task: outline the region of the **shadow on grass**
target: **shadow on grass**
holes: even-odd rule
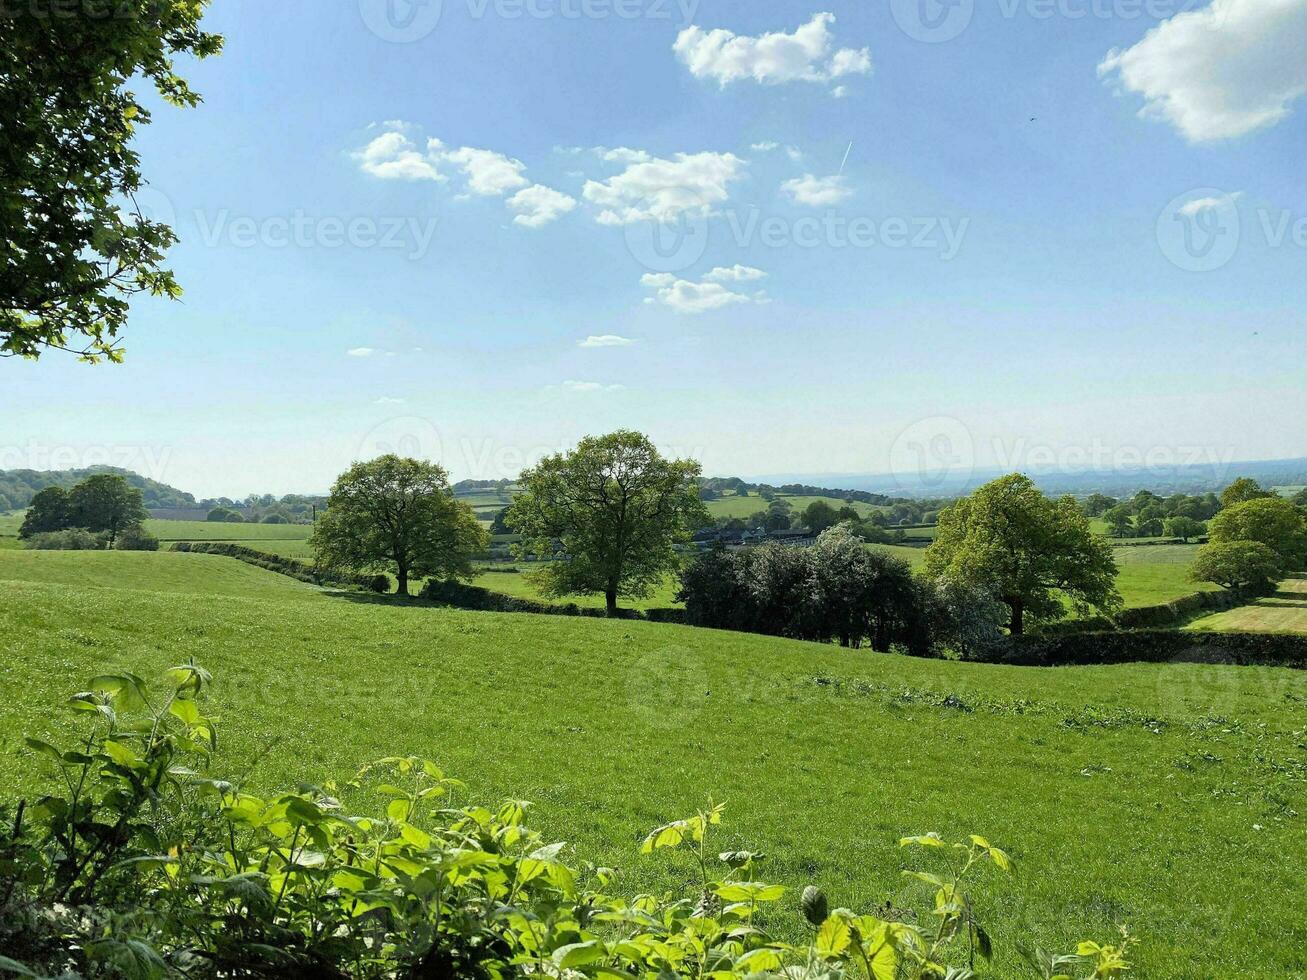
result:
[[[432,609],[441,607],[434,603],[414,596],[402,596],[394,594],[388,594],[384,595],[373,593],[334,589],[323,589],[324,594],[329,598],[341,600],[357,604],[384,606],[399,608],[423,608]]]

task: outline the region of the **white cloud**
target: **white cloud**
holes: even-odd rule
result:
[[[767,273],[759,269],[737,264],[732,267],[716,267],[704,277],[705,281],[720,282],[732,281],[736,282],[755,281],[766,277]]]
[[[706,281],[698,283],[679,279],[668,273],[658,274],[645,274],[640,281],[645,286],[656,290],[656,296],[646,299],[647,303],[661,303],[679,314],[698,314],[723,308],[730,305],[751,302],[751,298],[745,294],[734,292],[715,282]]]
[[[507,201],[508,207],[517,213],[514,222],[525,227],[537,228],[549,223],[576,207],[577,201],[571,196],[540,184],[536,184],[519,191]]]
[[[618,384],[607,385],[596,382],[569,380],[562,383],[562,387],[567,391],[583,393],[602,392],[614,392],[623,390],[625,386]]]
[[[377,352],[375,349],[367,347],[359,347],[351,349],[346,352],[349,357],[362,358],[370,357]]]
[[[429,147],[427,153],[419,152],[412,140],[395,128],[391,129],[372,140],[364,149],[354,154],[364,172],[381,179],[416,181],[424,180],[443,181],[447,178],[438,171],[438,156],[433,156]],[[399,123],[387,123],[386,127],[398,127]],[[438,149],[440,141],[433,141]]]
[[[1241,191],[1216,197],[1207,197],[1195,199],[1187,202],[1178,209],[1178,213],[1183,216],[1192,216],[1205,211],[1217,209],[1233,204],[1241,197],[1243,192]]]
[[[597,220],[605,225],[622,225],[651,219],[667,223],[683,214],[697,217],[712,214],[714,206],[728,200],[730,184],[743,176],[744,161],[730,153],[699,152],[694,154],[678,153],[673,160],[654,158],[631,164],[621,173],[605,181],[587,181],[582,192],[586,200],[601,207]]]
[[[514,223],[528,228],[539,228],[576,208],[576,198],[541,184],[534,184],[525,176],[526,166],[521,161],[494,150],[464,146],[450,151],[440,139],[428,139],[425,151],[419,151],[409,133],[415,128],[405,122],[392,121],[380,125],[386,131],[354,155],[364,172],[379,179],[448,181],[439,168],[444,164],[457,168],[466,178],[466,193],[486,197],[501,197],[515,191],[507,200],[507,207],[515,214]]]
[[[846,178],[839,176],[818,177],[806,173],[803,177],[791,179],[782,184],[782,190],[792,198],[796,203],[816,207],[834,206],[850,198],[853,192],[849,186]]]
[[[596,147],[595,151],[604,161],[628,164],[646,162],[653,158],[647,151],[621,147],[610,149],[603,147]]]
[[[373,404],[380,406],[393,406],[405,404],[406,399],[384,396],[375,400]]]
[[[725,28],[706,31],[695,25],[680,32],[673,46],[674,52],[696,78],[712,78],[722,86],[745,79],[768,85],[802,81],[822,83],[856,74],[868,74],[873,70],[868,48],[834,50],[830,27],[836,21],[833,13],[815,13],[811,20],[790,34],[779,32],[765,33],[758,36],[737,35]]]
[[[593,348],[622,347],[632,345],[637,341],[617,335],[592,335],[577,343],[580,348]]]
[[[498,152],[466,146],[445,154],[444,158],[457,165],[468,178],[468,189],[471,193],[482,196],[500,196],[509,191],[526,186],[530,182],[522,175],[526,168],[523,163]]]
[[[776,142],[768,141],[752,143],[750,149],[756,152],[770,152],[779,148],[780,144]]]
[[[1137,44],[1125,50],[1112,49],[1098,67],[1099,76],[1113,79],[1121,90],[1140,94],[1144,100],[1141,116],[1169,121],[1189,142],[1201,142],[1232,138],[1277,124],[1290,114],[1292,103],[1307,93],[1307,0],[1215,0],[1206,8],[1177,14],[1149,31]]]

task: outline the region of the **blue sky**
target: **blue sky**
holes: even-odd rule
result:
[[[387,0],[225,0],[207,24],[228,38],[224,55],[183,69],[206,101],[194,112],[160,107],[138,143],[152,187],[142,204],[174,222],[182,240],[169,259],[186,292],[181,303],[139,302],[122,366],[85,367],[57,354],[3,366],[3,466],[118,462],[203,495],[323,490],[351,460],[395,448],[438,458],[455,478],[504,476],[586,434],[633,426],[713,474],[898,472],[926,455],[976,467],[1307,456],[1307,368],[1302,337],[1307,299],[1307,191],[1302,182],[1307,1],[1224,0],[1211,7],[1153,0],[1039,0],[768,3],[708,0],[445,0],[432,27],[432,7],[386,11]],[[665,262],[647,249],[661,226],[665,249],[681,244]]]

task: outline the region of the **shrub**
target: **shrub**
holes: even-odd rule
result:
[[[391,757],[365,769],[346,785],[384,798],[377,810],[356,816],[346,811],[333,784],[258,798],[215,772],[216,725],[202,710],[209,675],[192,663],[168,671],[162,691],[129,674],[100,676],[70,702],[87,729],[70,752],[33,738],[26,744],[55,770],[50,793],[28,808],[20,802],[0,834],[0,969],[29,976],[418,978],[702,978],[723,980],[768,974],[797,980],[971,978],[977,956],[989,960],[993,945],[976,903],[964,891],[981,873],[1012,870],[1009,855],[978,835],[954,844],[932,833],[899,841],[928,865],[904,874],[929,886],[930,909],[883,905],[872,914],[834,908],[816,885],[805,889],[796,903],[813,939],[795,947],[768,934],[788,890],[764,879],[765,856],[746,850],[719,851],[720,804],[656,828],[644,840],[641,853],[688,852],[697,871],[678,893],[625,900],[612,892],[616,871],[564,864],[561,844],[548,844],[526,825],[527,804],[511,801],[493,807],[461,802],[465,786],[425,759]],[[1032,957],[1042,976],[1110,978],[1126,973],[1128,940],[1121,948],[1082,942],[1073,957]]]
[[[206,518],[207,522],[228,522],[232,523],[243,522],[243,517],[237,512],[229,508],[223,507],[218,507],[209,511]]]
[[[126,529],[120,534],[115,545],[117,550],[154,552],[159,550],[160,546],[159,539],[141,527],[137,526]]]
[[[284,515],[277,513],[271,513],[266,515],[262,518],[261,523],[271,525],[282,525],[289,524],[290,520]]]
[[[101,550],[105,548],[107,540],[103,534],[94,534],[84,529],[74,528],[65,530],[35,533],[25,539],[25,547],[31,550],[53,550],[78,551]]]

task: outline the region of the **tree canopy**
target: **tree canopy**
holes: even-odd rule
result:
[[[554,596],[604,593],[608,615],[616,615],[618,597],[645,597],[667,572],[680,566],[676,545],[688,540],[694,530],[710,522],[695,482],[701,467],[692,460],[665,460],[645,435],[624,429],[608,435],[583,439],[573,451],[547,458],[520,476],[523,491],[511,505],[505,522],[524,537],[523,550],[549,555],[561,548],[564,560],[549,563],[538,576],[544,592]]]
[[[74,487],[68,497],[71,513],[70,526],[107,534],[109,548],[114,546],[120,533],[130,528],[140,527],[148,517],[143,502],[141,491],[130,486],[123,477],[113,474],[95,474]]]
[[[310,541],[317,561],[322,567],[395,573],[400,595],[407,595],[410,577],[468,578],[472,575],[471,558],[487,546],[487,538],[469,505],[455,499],[446,471],[438,465],[388,454],[370,462],[356,463],[334,483],[325,513],[316,524]]]
[[[1287,569],[1294,570],[1301,568],[1307,560],[1307,517],[1291,502],[1279,497],[1253,497],[1225,509],[1213,519],[1210,525],[1210,539],[1212,543],[1226,543],[1240,541],[1254,541],[1264,544],[1277,554]]]
[[[148,517],[140,490],[129,485],[123,477],[116,474],[100,473],[89,477],[68,491],[59,486],[52,486],[42,490],[34,496],[19,533],[20,538],[29,539],[38,534],[63,531],[75,528],[106,535],[109,547],[113,547],[120,534],[130,529],[140,527]]]
[[[1199,552],[1190,570],[1190,576],[1194,581],[1214,583],[1228,589],[1260,588],[1278,579],[1283,570],[1280,557],[1266,545],[1255,541],[1232,541],[1205,545]]]
[[[927,575],[987,590],[1010,608],[1010,628],[1013,635],[1023,633],[1026,620],[1051,621],[1065,616],[1063,597],[1079,610],[1116,611],[1122,603],[1114,581],[1118,570],[1109,544],[1094,534],[1075,499],[1068,497],[1050,501],[1025,475],[1011,474],[990,483],[941,512],[936,537],[926,554]]]
[[[181,288],[160,262],[176,238],[170,227],[143,214],[136,198],[144,183],[131,138],[151,117],[137,97],[146,82],[167,102],[192,107],[201,100],[174,71],[174,60],[181,55],[205,57],[221,50],[222,39],[199,28],[208,0],[113,0],[105,3],[22,3],[6,5],[0,31],[0,206],[4,254],[0,266],[0,356],[37,357],[48,348],[72,350],[88,361],[122,359],[118,336],[126,323],[130,298],[139,292],[176,298]]]
[[[1224,490],[1219,497],[1222,508],[1229,508],[1248,501],[1274,497],[1275,494],[1263,488],[1257,480],[1251,478],[1243,477],[1237,479]]]

